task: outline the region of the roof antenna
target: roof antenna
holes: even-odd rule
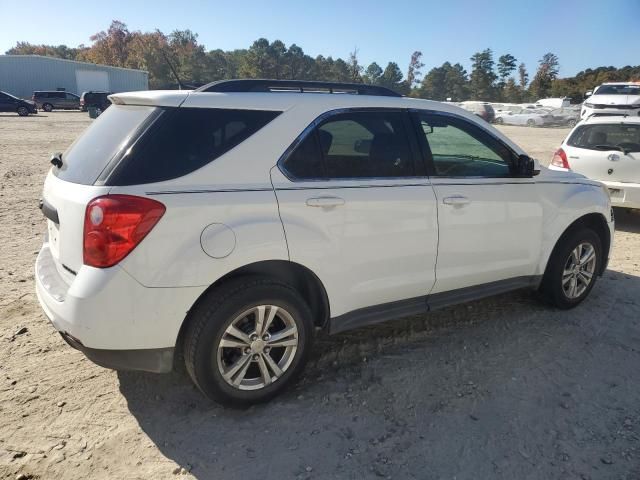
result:
[[[165,60],[169,66],[171,70],[177,81],[179,90],[182,90],[185,86],[181,81],[173,65],[166,54],[164,50],[165,49],[160,50]]]

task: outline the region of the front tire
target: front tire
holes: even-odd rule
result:
[[[241,407],[270,400],[293,382],[306,364],[313,340],[313,324],[311,311],[297,291],[286,284],[273,280],[257,277],[246,277],[231,281],[212,291],[198,303],[190,315],[190,324],[185,336],[184,351],[186,369],[196,386],[209,398],[225,405]]]
[[[581,228],[565,236],[557,246],[551,256],[539,290],[544,300],[548,303],[560,309],[570,309],[581,303],[588,295],[595,283],[602,266],[602,244],[598,235],[592,230],[588,228]]]
[[[531,119],[528,119],[526,123],[527,126],[530,127],[535,127],[536,125],[536,124],[535,120]]]
[[[29,111],[26,107],[22,106],[19,106],[17,110],[17,114],[20,116],[27,116],[29,115]]]

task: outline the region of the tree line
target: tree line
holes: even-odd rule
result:
[[[375,61],[367,66],[361,65],[356,48],[347,59],[319,55],[314,58],[304,52],[300,46],[293,44],[287,47],[281,40],[270,41],[264,38],[257,39],[249,48],[226,51],[219,49],[207,51],[198,41],[198,35],[190,30],[176,30],[167,35],[158,30],[151,32],[130,31],[124,23],[114,20],[107,31],[101,31],[90,37],[92,45],[73,48],[62,45],[34,45],[27,42],[19,42],[5,54],[35,54],[149,71],[149,88],[175,88],[177,84],[172,68],[184,84],[198,86],[211,81],[233,78],[258,78],[291,79],[367,83],[387,87],[405,95],[436,100],[462,101],[467,100],[499,101],[516,103],[532,101],[546,97],[571,97],[575,103],[582,101],[584,92],[606,81],[621,81],[640,80],[640,66],[628,66],[621,68],[601,67],[580,72],[574,77],[558,78],[559,58],[551,52],[543,54],[531,79],[525,64],[509,53],[502,54],[495,61],[492,49],[486,49],[472,55],[470,73],[460,64],[447,62],[423,74],[422,52],[416,50],[410,57],[405,73],[396,62],[388,62],[384,68]]]

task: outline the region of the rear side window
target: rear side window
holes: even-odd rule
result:
[[[93,184],[110,161],[124,151],[133,135],[152,115],[157,114],[157,108],[145,106],[115,106],[102,113],[81,136],[67,149],[62,158],[63,164],[61,168],[53,168],[53,174],[62,180],[74,183],[89,185]]]
[[[283,166],[289,176],[299,180],[312,179],[396,178],[414,176],[415,170],[407,133],[403,119],[403,113],[390,111],[377,111],[375,112],[354,112],[334,115],[315,128],[293,152],[283,161]]]
[[[640,151],[640,124],[628,124],[619,123],[615,124],[604,124],[584,125],[577,128],[567,142],[569,146],[586,149],[597,150],[613,150],[617,149],[636,152]]]
[[[124,185],[141,184],[164,181],[186,175],[206,165],[241,143],[262,128],[282,112],[273,111],[185,108],[167,108],[154,124],[133,147],[130,152],[126,155],[106,181],[106,185]]]

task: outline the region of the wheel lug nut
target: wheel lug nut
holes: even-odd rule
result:
[[[269,347],[265,347],[264,349],[264,353],[268,353],[270,352],[270,348]]]
[[[254,341],[258,339],[258,336],[256,334],[252,334],[254,335],[251,335],[250,339],[252,340],[250,341]]]
[[[269,334],[265,334],[262,338],[264,341],[268,341],[270,337],[270,335]]]
[[[256,361],[259,359],[259,354],[258,356],[257,354],[253,356],[253,360]]]
[[[247,346],[244,350],[245,355],[246,354],[249,354],[251,351],[252,350],[248,347]]]

